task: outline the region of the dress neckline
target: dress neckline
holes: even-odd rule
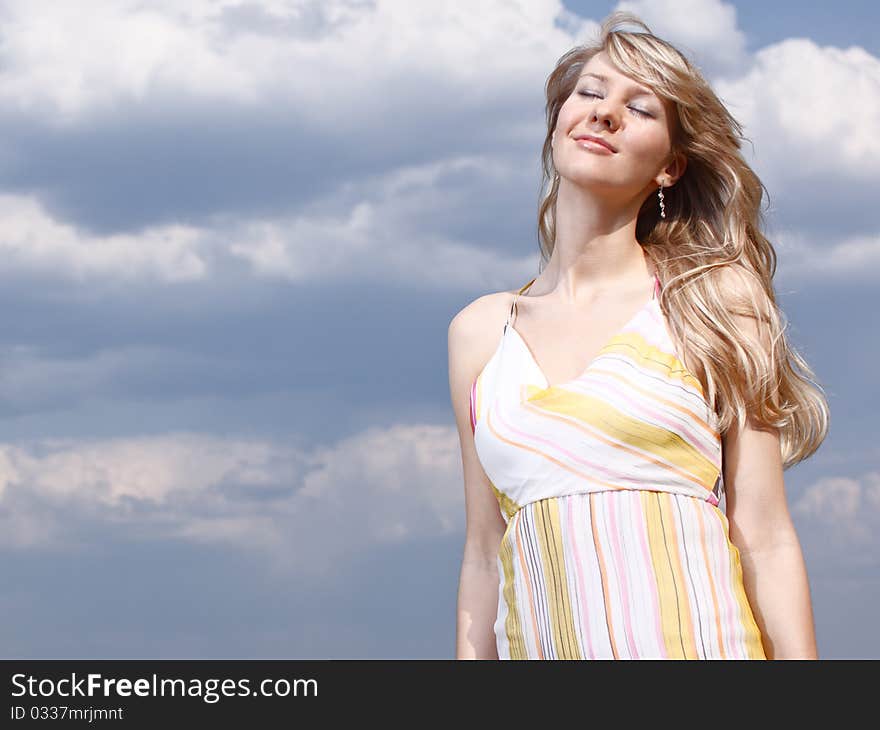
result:
[[[660,284],[658,276],[655,272],[652,276],[653,284],[651,297],[642,305],[636,311],[598,350],[576,377],[556,384],[551,384],[543,367],[539,364],[531,347],[515,326],[515,316],[512,322],[510,314],[502,335],[502,341],[510,330],[542,380],[543,389],[547,390],[568,386],[580,380],[591,371],[596,362],[607,348],[621,337],[656,299]],[[533,284],[537,276],[518,291],[511,308],[511,315],[515,311],[516,299]]]

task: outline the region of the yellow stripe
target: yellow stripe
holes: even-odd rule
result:
[[[766,659],[761,640],[761,635],[748,600],[743,583],[741,563],[739,550],[732,542],[728,541],[731,549],[731,567],[734,577],[734,592],[742,614],[742,621],[745,632],[744,638],[747,657],[751,659]]]
[[[680,626],[679,630],[684,648],[686,658],[699,659],[699,654],[696,647],[695,626],[689,600],[689,578],[680,549],[678,537],[678,515],[672,503],[674,496],[666,492],[657,492],[665,535],[675,580],[674,583],[680,620]]]
[[[598,368],[594,368],[592,372],[598,372],[605,376],[614,378],[627,387],[646,396],[647,400],[652,400],[666,411],[676,411],[685,416],[688,421],[701,428],[707,436],[717,442],[720,442],[720,433],[700,414],[696,413],[691,409],[682,405],[678,402],[658,396],[659,391],[656,387],[651,389],[644,388],[638,385],[629,377],[620,372]]]
[[[517,538],[516,543],[518,563],[522,572],[522,581],[526,586],[528,593],[528,606],[530,610],[530,614],[532,634],[535,638],[535,646],[539,660],[545,658],[541,644],[536,613],[536,604],[533,586],[534,582],[529,572],[529,562],[525,554],[522,541]]]
[[[486,421],[487,427],[494,436],[501,441],[511,446],[534,454],[555,464],[559,467],[588,481],[593,484],[597,484],[610,489],[616,490],[630,488],[599,479],[593,476],[573,468],[567,464],[537,449],[504,437],[494,426],[492,422],[492,409],[488,409],[486,417]]]
[[[702,514],[702,509],[695,509],[700,527],[700,541],[702,548],[704,563],[706,567],[709,580],[713,604],[713,614],[715,618],[715,629],[722,660],[727,658],[723,637],[723,629],[721,621],[721,610],[715,586],[715,579],[713,575],[714,565],[709,554],[707,543],[706,529]]]
[[[499,504],[500,509],[508,522],[521,507],[505,493],[500,490],[490,481],[489,483]]]
[[[618,334],[603,348],[602,353],[620,352],[634,359],[639,366],[651,371],[660,373],[672,381],[677,381],[694,389],[705,399],[705,395],[701,382],[681,361],[675,354],[664,351],[651,344],[638,331],[632,330]]]
[[[662,466],[671,469],[680,468],[682,475],[708,490],[713,488],[719,467],[678,435],[664,428],[652,425],[640,419],[627,416],[603,398],[561,389],[548,389],[539,399],[528,402],[536,411],[567,417],[567,424],[574,427],[573,419],[605,433],[613,440],[602,439],[626,452],[625,443],[640,450],[638,457],[647,458],[643,452],[651,453],[663,460]]]
[[[557,499],[549,499],[536,502],[534,510],[534,517],[539,545],[554,646],[558,659],[581,659],[574,624],[574,620],[567,579],[558,503]]]
[[[669,658],[676,659],[686,659],[686,653],[681,642],[674,576],[667,550],[668,541],[664,536],[663,524],[661,526],[661,510],[657,492],[642,490],[640,495],[648,533],[648,541],[659,598],[661,630],[665,647]]]
[[[745,634],[744,639],[747,656],[751,659],[766,659],[759,628],[754,617],[744,586],[743,581],[740,552],[729,536],[729,522],[725,513],[715,505],[712,511],[721,523],[728,546],[732,586],[735,598],[740,611],[740,619]]]
[[[508,538],[508,534],[515,523],[509,522],[502,539],[499,551],[499,555],[502,564],[504,581],[503,590],[503,597],[508,610],[504,628],[509,644],[510,659],[527,659],[527,652],[525,639],[518,610],[518,605],[516,596],[512,546]]]

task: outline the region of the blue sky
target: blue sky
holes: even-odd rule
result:
[[[821,657],[879,657],[880,635],[871,629],[880,597],[877,289],[880,237],[874,212],[880,166],[880,69],[876,5],[864,1],[828,4],[687,2],[322,2],[176,0],[67,2],[0,1],[0,449],[0,647],[10,657],[447,658],[454,656],[455,606],[465,520],[460,455],[448,391],[446,333],[454,313],[481,294],[520,286],[537,273],[536,202],[546,76],[561,53],[594,36],[602,19],[614,9],[632,9],[691,56],[746,130],[746,155],[771,193],[767,233],[780,256],[775,284],[791,341],[814,367],[831,405],[831,432],[816,456],[786,472],[787,495],[808,564]]]

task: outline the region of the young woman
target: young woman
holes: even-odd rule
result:
[[[609,15],[596,46],[578,47],[561,57],[546,85],[548,130],[542,152],[548,185],[538,214],[542,270],[519,290],[483,295],[454,316],[448,331],[450,389],[460,437],[466,496],[466,538],[460,577],[456,654],[458,658],[817,658],[809,585],[802,552],[786,503],[782,470],[815,453],[828,431],[829,407],[809,367],[787,342],[772,286],[777,256],[761,230],[762,184],[741,156],[741,128],[688,59],[629,12]],[[635,23],[646,32],[613,30],[619,22]]]

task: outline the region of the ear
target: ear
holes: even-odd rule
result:
[[[683,175],[687,165],[687,157],[682,153],[679,152],[674,154],[672,159],[667,165],[661,173],[659,173],[655,179],[658,186],[661,184],[665,187],[671,187]]]

